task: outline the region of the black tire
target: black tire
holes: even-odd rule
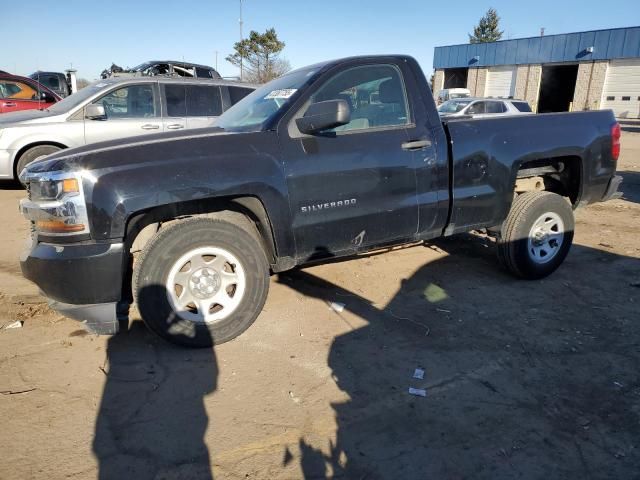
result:
[[[227,342],[237,337],[253,324],[263,307],[269,289],[269,270],[267,260],[255,227],[241,214],[224,214],[219,218],[199,217],[183,220],[162,228],[146,245],[134,268],[133,282],[135,297],[142,319],[151,330],[168,341],[184,346],[202,348]],[[198,248],[221,248],[237,257],[244,271],[245,287],[239,303],[228,317],[209,324],[182,318],[169,301],[167,283],[171,270],[182,256]]]
[[[22,171],[26,166],[42,156],[48,155],[56,152],[62,149],[61,148],[53,145],[40,145],[31,148],[25,151],[19,158],[16,164],[16,177],[18,177]]]
[[[554,272],[562,263],[570,250],[574,233],[574,218],[571,206],[562,196],[548,192],[526,192],[515,199],[506,220],[504,221],[497,244],[497,251],[500,262],[504,267],[516,276],[527,279],[539,279],[547,276]],[[562,227],[558,221],[554,227],[563,233],[560,240],[553,236],[547,247],[544,242],[547,237],[543,232],[540,238],[542,246],[531,236],[534,224],[545,215],[549,216],[545,219],[549,223],[553,223],[554,219],[561,219]]]

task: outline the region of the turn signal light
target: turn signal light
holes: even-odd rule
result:
[[[76,193],[80,191],[79,188],[78,182],[76,178],[67,178],[69,179],[64,179],[62,185],[64,194],[65,193]]]
[[[618,160],[620,154],[621,144],[620,140],[621,134],[621,129],[619,124],[615,123],[611,128],[611,154],[614,161]]]
[[[39,220],[35,222],[37,230],[43,233],[66,233],[81,232],[85,230],[85,224],[67,224],[62,221],[54,220]]]

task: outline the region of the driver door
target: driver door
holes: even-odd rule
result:
[[[413,79],[403,73],[403,65],[389,64],[369,64],[345,67],[325,80],[288,123],[288,135],[281,135],[284,152],[286,176],[298,259],[302,262],[318,258],[342,255],[410,238],[416,234],[418,226],[418,215],[415,156],[410,144],[416,132],[407,85]],[[295,119],[303,115],[310,104],[335,99],[347,101],[351,108],[351,120],[349,124],[312,135],[304,135],[296,128]]]
[[[84,118],[85,133],[85,140],[86,144],[162,132],[162,121],[160,113],[157,90],[157,83],[138,83],[121,87],[111,91],[92,103],[104,106],[106,117],[93,119]]]

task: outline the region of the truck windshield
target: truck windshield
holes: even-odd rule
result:
[[[437,110],[441,113],[456,113],[460,111],[467,106],[470,102],[470,100],[451,100],[442,104]]]
[[[216,126],[229,131],[240,131],[251,132],[264,130],[271,121],[297,97],[296,93],[303,88],[317,70],[314,69],[301,69],[293,72],[276,79],[259,88],[226,111],[216,122]]]

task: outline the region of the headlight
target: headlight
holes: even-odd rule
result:
[[[50,236],[63,236],[85,234],[89,233],[89,226],[86,206],[82,186],[82,180],[79,175],[71,173],[48,173],[32,175],[26,179],[30,198],[21,200],[20,207],[23,215],[32,222],[37,233]]]

